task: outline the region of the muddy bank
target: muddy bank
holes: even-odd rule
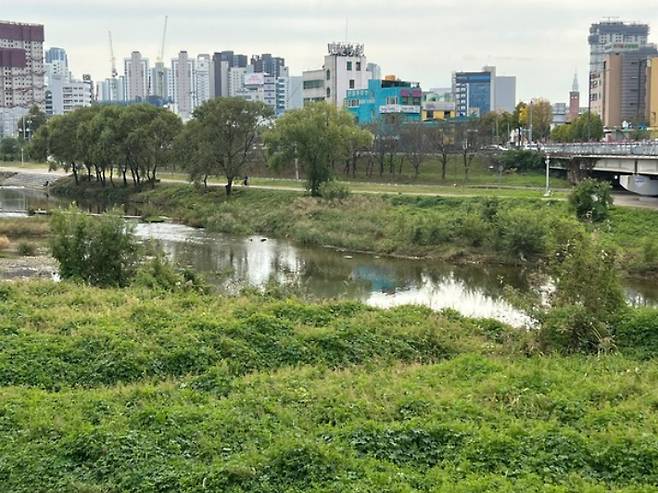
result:
[[[34,257],[0,258],[0,280],[11,280],[32,279],[36,278],[43,279],[52,279],[56,277],[57,271],[57,263],[55,259],[49,256],[36,256]]]

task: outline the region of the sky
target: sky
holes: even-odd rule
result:
[[[517,98],[524,100],[542,96],[553,102],[567,102],[574,74],[578,72],[582,93],[586,92],[589,53],[587,39],[589,24],[607,17],[646,23],[658,29],[658,0],[446,0],[69,0],[0,0],[0,19],[45,24],[46,47],[56,46],[66,49],[74,76],[90,72],[96,81],[108,77],[111,69],[108,30],[112,31],[120,73],[123,59],[136,49],[153,62],[159,53],[165,14],[169,17],[165,54],[167,62],[182,49],[192,54],[229,50],[248,55],[265,52],[284,57],[293,75],[300,75],[302,71],[321,67],[328,42],[347,40],[364,44],[368,60],[380,64],[383,74],[395,74],[401,79],[420,82],[423,88],[449,87],[452,72],[458,70],[478,70],[485,65],[495,65],[499,75],[517,75]],[[649,39],[658,42],[658,32]]]

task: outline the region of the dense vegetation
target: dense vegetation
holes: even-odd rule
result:
[[[627,208],[611,208],[608,219],[598,223],[580,222],[567,203],[555,200],[521,199],[484,197],[422,197],[367,195],[355,194],[332,200],[302,196],[301,192],[237,189],[228,201],[220,189],[212,188],[206,191],[187,185],[164,185],[155,189],[137,193],[126,191],[118,196],[119,200],[131,202],[147,214],[153,210],[190,225],[233,234],[265,234],[290,239],[311,245],[329,245],[342,248],[411,256],[427,256],[457,260],[485,257],[494,261],[515,262],[544,260],[576,233],[589,231],[596,235],[608,250],[619,250],[619,268],[626,272],[653,275],[658,267],[658,219],[653,211]],[[60,181],[54,191],[83,199],[100,195],[97,188],[81,189]],[[120,189],[107,191],[109,197]]]
[[[658,488],[657,390],[658,374],[655,357],[656,311],[631,312],[615,331],[621,354],[594,357],[537,355],[532,335],[512,330],[496,322],[464,319],[451,312],[439,313],[411,306],[383,312],[353,303],[311,304],[269,297],[217,298],[190,291],[167,292],[140,288],[100,290],[81,286],[38,282],[0,287],[0,481],[5,491],[149,492],[222,491],[247,492],[313,491],[604,491],[649,492]]]

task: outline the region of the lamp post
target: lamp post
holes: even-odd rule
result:
[[[551,195],[550,186],[550,156],[547,152],[545,159],[546,169],[546,189],[544,195],[545,197],[549,197]]]

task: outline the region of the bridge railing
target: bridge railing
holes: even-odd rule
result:
[[[551,154],[559,154],[589,156],[626,156],[630,155],[645,156],[658,156],[658,142],[634,142],[632,143],[580,143],[558,144],[549,144],[542,146],[542,150],[546,153]]]

